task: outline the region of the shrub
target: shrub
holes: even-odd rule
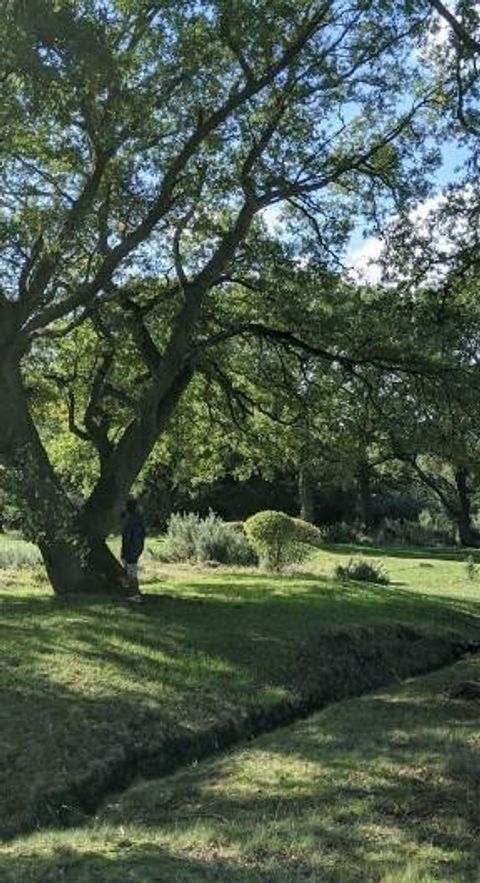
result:
[[[295,540],[299,543],[309,546],[318,547],[324,540],[323,531],[314,525],[299,518],[292,517],[291,520],[294,525]]]
[[[385,546],[424,546],[451,545],[454,539],[452,528],[445,519],[431,518],[427,512],[421,512],[418,520],[397,519],[385,517],[375,529],[371,528],[367,533],[358,520],[351,523],[338,522],[321,526],[325,542],[343,544],[369,544]]]
[[[421,513],[419,521],[411,521],[386,518],[374,536],[374,541],[380,545],[419,546],[425,547],[451,544],[453,540],[451,528],[438,526],[434,521]]]
[[[228,525],[211,512],[207,517],[199,522],[199,528],[196,545],[196,557],[199,562],[214,561],[223,564],[253,565],[257,563],[257,558],[244,533],[235,528]]]
[[[198,534],[200,518],[196,513],[182,513],[180,514],[172,514],[169,519],[167,533],[167,555],[170,560],[181,561],[194,560],[196,557],[196,538]]]
[[[243,532],[235,526],[228,525],[211,511],[203,520],[199,515],[192,513],[175,514],[170,517],[167,535],[167,553],[169,560],[184,561],[190,560],[199,562],[214,561],[222,564],[251,565],[257,563],[257,559]]]
[[[336,522],[322,526],[322,534],[326,543],[333,543],[346,544],[367,542],[370,538],[366,535],[359,522],[348,523],[344,522]]]
[[[257,553],[263,566],[269,569],[278,570],[285,564],[302,560],[308,554],[310,546],[318,546],[322,539],[322,534],[316,527],[299,519],[293,518],[281,512],[271,510],[267,510],[250,517],[245,523],[245,532],[253,547]]]
[[[281,512],[269,510],[255,514],[245,521],[245,531],[247,536],[258,555],[262,564],[271,569],[280,569],[282,565],[292,559],[291,545],[293,540],[293,527],[292,518]]]
[[[359,581],[373,583],[387,586],[390,582],[390,578],[382,566],[369,561],[350,559],[346,566],[338,565],[335,571],[335,577],[339,580]]]
[[[151,560],[162,563],[167,563],[172,560],[172,556],[169,551],[168,540],[165,536],[158,539],[150,539],[146,549],[146,554],[149,555]]]
[[[233,520],[235,521],[228,521],[224,522],[227,527],[237,533],[244,535],[244,525],[243,521]]]

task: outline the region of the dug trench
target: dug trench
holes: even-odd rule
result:
[[[120,745],[116,751],[95,764],[83,775],[61,789],[47,791],[41,795],[20,830],[9,831],[5,839],[45,827],[68,827],[86,823],[106,799],[123,792],[136,778],[152,779],[168,775],[181,767],[226,750],[262,734],[293,723],[337,701],[362,695],[380,687],[442,668],[470,654],[480,652],[480,641],[461,641],[442,636],[423,633],[406,626],[359,628],[352,627],[311,636],[298,649],[296,661],[290,674],[290,696],[266,707],[254,706],[233,716],[220,713],[212,725],[195,731],[182,727],[150,744]]]

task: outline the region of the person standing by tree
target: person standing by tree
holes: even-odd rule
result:
[[[138,579],[138,561],[143,551],[144,547],[146,532],[144,520],[135,498],[129,498],[126,507],[126,515],[122,533],[121,560],[125,570],[129,586],[128,601],[135,603],[143,603],[143,597],[140,591]]]

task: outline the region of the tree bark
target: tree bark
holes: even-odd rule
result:
[[[88,594],[125,596],[128,590],[123,568],[105,543],[100,543],[78,530],[70,532],[68,537],[64,542],[48,534],[44,538],[37,540],[51,585],[56,594],[63,595]]]
[[[302,464],[299,470],[298,486],[299,490],[300,514],[300,518],[312,524],[314,520],[314,501],[313,486],[311,474],[307,466]]]
[[[56,539],[61,533],[57,528],[45,542],[38,542],[54,590],[59,593],[125,593],[127,587],[123,569],[106,544],[107,537],[120,526],[121,516],[130,488],[140,472],[160,435],[165,431],[171,416],[193,374],[191,367],[184,367],[175,377],[172,373],[170,388],[159,401],[147,400],[139,416],[132,424],[108,462],[102,465],[101,475],[91,496],[83,508],[72,517],[67,543]],[[57,509],[52,504],[52,511],[63,511]]]
[[[172,414],[193,375],[192,369],[188,366],[178,372],[177,376],[172,376],[170,387],[158,402],[153,395],[143,402],[142,410],[130,426],[114,451],[108,463],[104,467],[96,485],[82,512],[81,518],[86,530],[99,542],[104,541],[110,533],[118,528],[121,513],[132,485],[143,467],[155,444],[167,427]]]
[[[0,362],[0,396],[4,417],[0,426],[0,459],[18,472],[18,501],[26,534],[38,544],[53,590],[59,594],[94,593],[125,594],[126,586],[122,567],[104,542],[100,542],[85,526],[78,511],[63,489],[48,459],[29,412],[27,395],[23,385],[19,365],[10,357]]]
[[[360,519],[363,525],[367,530],[373,525],[373,512],[370,470],[368,463],[362,461],[359,465],[357,471],[357,477],[359,496]]]
[[[455,479],[458,495],[458,501],[457,524],[460,543],[464,546],[476,547],[480,547],[480,534],[475,528],[472,523],[470,491],[468,484],[468,475],[466,469],[462,468],[458,468],[455,472]]]

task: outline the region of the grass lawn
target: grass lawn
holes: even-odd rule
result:
[[[87,778],[94,782],[105,775],[106,768],[130,755],[141,756],[174,735],[185,738],[229,717],[240,718],[250,709],[270,706],[302,694],[305,659],[299,657],[298,648],[307,639],[323,643],[335,657],[328,634],[346,626],[381,626],[398,622],[435,633],[479,638],[480,586],[467,580],[462,554],[456,560],[386,557],[382,560],[393,581],[388,587],[333,582],[334,565],[349,560],[350,548],[344,552],[322,551],[308,564],[308,572],[277,576],[219,569],[202,572],[194,568],[162,566],[146,555],[145,581],[150,600],[144,608],[132,610],[105,600],[61,601],[50,593],[40,568],[0,569],[0,614],[2,683],[0,709],[0,829],[6,836],[32,826],[37,818],[45,823],[52,806],[52,824],[62,789],[74,800],[76,784],[83,787]]]
[[[480,878],[480,704],[449,698],[448,688],[458,680],[480,678],[480,659],[471,659],[397,687],[333,705],[308,720],[257,739],[249,746],[160,780],[140,783],[106,806],[94,822],[85,828],[60,832],[45,831],[0,848],[0,879],[5,883],[115,883],[126,880],[141,883],[187,883],[218,881],[234,883],[294,883],[304,880],[328,883],[477,883]]]

